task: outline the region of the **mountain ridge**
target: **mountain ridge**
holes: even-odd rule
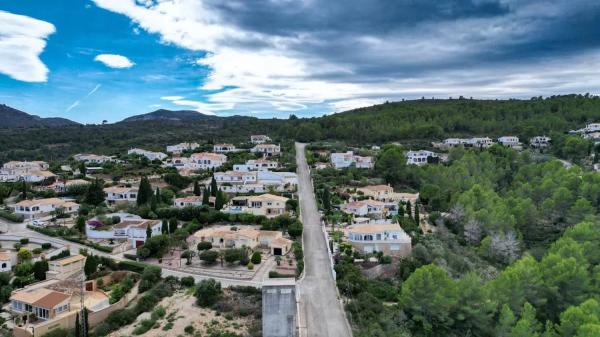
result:
[[[25,128],[48,127],[58,127],[72,125],[79,125],[81,124],[65,118],[57,117],[49,117],[45,118],[16,109],[4,104],[0,104],[0,129]]]

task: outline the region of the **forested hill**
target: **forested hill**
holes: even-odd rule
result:
[[[185,110],[173,111],[164,109],[160,109],[149,113],[128,117],[120,122],[128,122],[151,121],[155,120],[170,121],[192,121],[216,119],[219,117],[202,114],[196,111]]]
[[[192,140],[204,142],[243,141],[251,134],[264,133],[278,140],[289,139],[304,141],[327,140],[339,140],[354,144],[398,141],[403,142],[417,140],[423,144],[451,136],[486,135],[492,137],[503,135],[516,135],[525,139],[537,134],[562,134],[571,129],[583,126],[586,122],[600,121],[600,96],[567,95],[543,99],[517,100],[474,100],[470,99],[434,100],[428,99],[388,103],[316,118],[260,119],[249,117],[205,118],[198,120],[150,120],[104,125],[68,126],[57,129],[40,129],[0,130],[0,162],[12,159],[46,159],[66,157],[78,152],[91,152],[109,154],[123,151],[135,146],[158,150],[162,150],[166,144]]]
[[[28,128],[51,127],[56,127],[68,125],[77,125],[78,123],[72,121],[64,118],[44,118],[26,113],[3,104],[0,104],[0,129],[5,128]]]
[[[527,138],[534,135],[556,132],[561,133],[582,125],[587,122],[600,120],[600,97],[594,96],[568,95],[544,99],[518,100],[475,100],[469,99],[435,100],[427,99],[389,103],[363,108],[306,121],[299,130],[301,138],[310,139],[338,139],[356,142],[369,142],[378,143],[392,140],[415,139],[441,139],[454,135],[487,135],[491,136],[515,135]]]

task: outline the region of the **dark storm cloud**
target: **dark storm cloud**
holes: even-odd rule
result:
[[[352,77],[353,81],[370,82],[392,77],[406,77],[443,70],[487,66],[492,67],[569,55],[597,48],[600,44],[600,1],[526,1],[461,0],[447,1],[425,0],[326,0],[288,1],[230,0],[226,1],[210,0],[209,5],[218,10],[226,21],[243,29],[272,36],[298,37],[298,41],[287,46],[292,51],[318,63],[324,60],[349,68],[349,73],[326,70],[314,72],[313,77],[334,80]],[[246,45],[258,48],[265,46],[259,41],[251,41]],[[374,44],[369,41],[377,39],[381,43]]]

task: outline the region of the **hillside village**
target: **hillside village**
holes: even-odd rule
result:
[[[103,336],[119,330],[116,325],[106,324],[119,310],[152,311],[149,321],[130,319],[124,331],[152,331],[151,322],[165,328],[174,324],[173,316],[154,310],[131,307],[141,295],[140,286],[148,278],[160,279],[160,272],[180,276],[160,281],[169,283],[169,293],[196,308],[200,300],[188,300],[184,290],[198,279],[216,279],[226,285],[223,299],[239,298],[238,286],[260,287],[282,278],[301,278],[305,269],[298,190],[299,180],[293,143],[275,143],[267,135],[251,135],[247,141],[239,144],[186,142],[166,146],[164,152],[133,148],[121,155],[81,153],[59,162],[28,161],[4,163],[0,171],[1,189],[4,207],[0,212],[4,233],[0,258],[6,278],[4,282],[5,330],[16,336],[42,336],[47,332],[81,329],[82,302],[87,314],[88,328]],[[546,157],[554,144],[548,136],[535,136],[525,142],[514,136],[503,136],[494,141],[490,137],[449,138],[418,149],[403,148],[398,144],[379,144],[356,147],[324,142],[308,145],[306,154],[322,219],[322,234],[329,247],[329,261],[344,303],[354,303],[357,291],[348,289],[356,282],[373,282],[383,288],[380,299],[389,301],[390,285],[383,281],[402,271],[423,264],[423,254],[432,254],[429,238],[460,235],[480,246],[486,239],[515,246],[514,232],[507,231],[502,234],[484,229],[484,223],[478,220],[458,230],[452,227],[456,216],[466,216],[466,211],[446,208],[440,191],[416,186],[420,180],[436,179],[436,170],[449,170],[469,156],[484,156],[490,151],[503,155]],[[521,248],[499,254],[490,247],[474,256],[467,255],[476,268],[514,261]],[[241,335],[259,335],[260,318],[243,323],[220,321],[220,327],[250,324],[254,327]],[[594,123],[570,134],[586,141],[594,141]],[[186,324],[199,331],[210,332],[210,327],[191,320]],[[214,317],[214,305],[202,314]],[[363,315],[348,311],[348,315],[359,319]],[[568,169],[572,164],[565,161],[559,166]],[[19,238],[25,233],[36,239]]]

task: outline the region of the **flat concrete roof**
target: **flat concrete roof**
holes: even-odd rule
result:
[[[264,281],[263,282],[263,287],[274,286],[295,286],[296,282],[295,278],[271,278],[273,279],[268,279]]]

